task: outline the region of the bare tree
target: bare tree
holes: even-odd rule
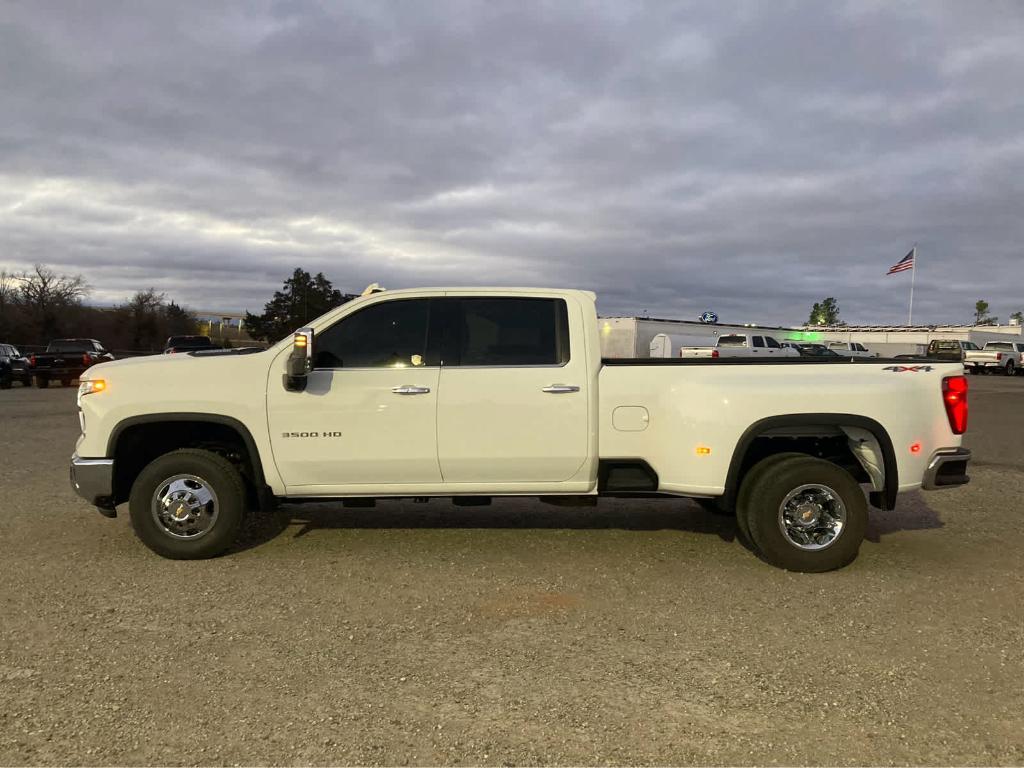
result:
[[[88,295],[90,288],[81,275],[68,275],[58,274],[45,265],[36,264],[31,272],[24,273],[17,276],[18,283],[17,301],[34,328],[43,337],[58,334],[62,324],[62,314],[70,308],[79,304],[84,297]]]

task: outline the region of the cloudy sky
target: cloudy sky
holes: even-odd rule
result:
[[[594,289],[604,314],[639,313],[689,319],[709,307],[729,321],[803,322],[813,301],[835,295],[849,322],[905,322],[910,275],[883,276],[916,240],[919,250],[915,321],[964,321],[980,297],[1002,318],[1024,307],[1024,6],[1019,2],[605,2],[184,2],[8,0],[0,5],[0,267],[22,269],[38,261],[88,278],[95,302],[112,302],[151,285],[192,308],[259,309],[294,266],[323,271],[342,290],[358,291],[373,280],[390,287],[462,284],[551,285]]]

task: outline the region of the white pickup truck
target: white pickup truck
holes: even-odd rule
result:
[[[878,353],[872,352],[862,344],[855,342],[849,342],[833,341],[826,344],[827,348],[844,357],[871,358],[875,358],[879,357]]]
[[[1024,352],[1024,343],[1014,342],[987,342],[981,350],[965,350],[963,364],[970,373],[977,373],[994,371],[1009,375],[1013,375],[1023,370],[1021,357]]]
[[[960,446],[967,419],[967,386],[961,365],[795,358],[737,359],[602,359],[594,294],[571,290],[458,288],[376,292],[345,303],[266,351],[228,350],[135,358],[91,367],[78,389],[81,431],[70,466],[72,487],[109,517],[125,501],[137,537],[161,556],[183,559],[213,557],[233,545],[247,509],[271,510],[276,503],[334,499],[365,506],[380,498],[446,497],[463,504],[488,503],[492,497],[531,496],[562,504],[595,505],[598,496],[691,497],[735,514],[744,540],[766,561],[787,569],[815,572],[842,567],[856,556],[867,524],[867,503],[891,511],[900,492],[964,485],[970,453]]]
[[[679,358],[746,358],[797,357],[801,356],[797,350],[782,345],[773,337],[761,334],[728,334],[719,336],[715,346],[696,346],[679,348]]]

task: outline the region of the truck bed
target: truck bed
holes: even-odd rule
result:
[[[924,357],[906,358],[876,358],[854,357],[826,358],[812,357],[721,357],[719,358],[602,358],[602,364],[606,366],[722,366],[745,365],[834,365],[847,364],[870,365],[933,365],[937,362]],[[943,364],[955,361],[938,361]]]

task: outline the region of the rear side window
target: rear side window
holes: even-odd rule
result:
[[[727,335],[719,337],[718,346],[746,346],[746,337],[739,335]]]
[[[315,353],[314,368],[336,368],[417,367],[425,364],[429,309],[429,301],[425,299],[383,301],[348,316],[315,337],[314,345]]]
[[[765,346],[763,338],[760,336],[752,336],[752,342],[754,347],[761,348]]]
[[[567,307],[564,300],[539,298],[469,298],[459,300],[457,353],[458,364],[464,366],[562,365],[569,361],[569,335]]]

